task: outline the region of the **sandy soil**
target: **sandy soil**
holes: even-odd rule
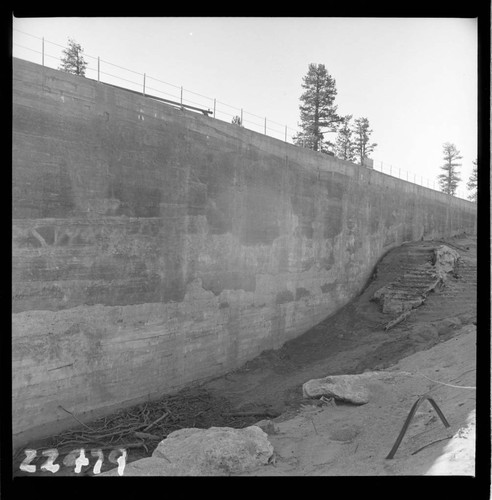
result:
[[[277,423],[278,433],[268,436],[276,452],[275,462],[246,475],[338,476],[391,475],[475,475],[475,390],[441,385],[437,381],[463,387],[475,387],[476,326],[468,325],[457,331],[454,337],[431,348],[406,357],[390,369],[396,377],[373,387],[371,401],[363,406],[325,404],[321,407],[304,404],[294,417]],[[400,432],[413,404],[423,394],[433,398],[450,424],[449,428],[445,427],[428,401],[424,401],[414,417],[393,459],[386,459]],[[424,375],[436,381],[431,383]],[[401,375],[403,371],[410,375]]]

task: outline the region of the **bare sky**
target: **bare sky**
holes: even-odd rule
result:
[[[299,122],[299,98],[302,92],[301,83],[310,63],[323,63],[336,82],[338,113],[368,118],[373,131],[372,140],[378,144],[372,156],[378,169],[382,160],[385,170],[392,164],[394,169],[408,170],[419,178],[435,181],[442,163],[442,143],[453,142],[463,155],[461,171],[462,181],[458,189],[466,194],[465,185],[477,155],[477,19],[443,18],[214,18],[172,17],[150,18],[13,18],[13,55],[41,64],[41,38],[45,37],[45,65],[55,67],[69,36],[83,47],[89,65],[86,76],[97,79],[97,56],[100,60],[101,80],[141,90],[145,72],[147,92],[179,101],[182,85],[184,100],[212,110],[215,97],[217,118],[229,121],[243,110],[246,127],[262,132],[266,116],[269,134],[283,140],[286,126],[290,137]],[[106,61],[133,71],[129,72],[107,64]],[[130,80],[126,82],[109,75]]]

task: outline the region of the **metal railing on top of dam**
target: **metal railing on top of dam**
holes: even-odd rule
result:
[[[246,111],[242,108],[230,105],[216,99],[185,89],[181,86],[175,85],[109,62],[98,57],[89,55],[84,52],[83,56],[87,64],[85,69],[86,75],[92,75],[94,80],[136,92],[145,96],[158,99],[164,102],[196,111],[212,116],[217,119],[231,123],[234,118],[239,118],[243,127],[256,132],[262,133],[301,147],[294,142],[294,136],[299,133],[297,129]],[[24,41],[28,43],[34,40],[35,47],[30,47],[16,42],[12,44],[16,52],[15,57],[38,63],[57,70],[63,54],[54,55],[47,50],[48,45],[63,49],[67,47],[49,41],[43,37],[39,37],[14,28],[15,32],[28,36]],[[426,178],[413,172],[408,171],[379,160],[372,160],[372,168],[388,175],[435,190],[440,192],[437,181]],[[458,190],[453,196],[465,199],[469,199],[468,195],[462,190]]]

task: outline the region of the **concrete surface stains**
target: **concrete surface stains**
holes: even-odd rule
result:
[[[326,318],[361,291],[381,256],[389,249],[421,237],[428,239],[476,230],[476,205],[372,171],[361,174],[361,167],[191,112],[178,110],[157,101],[14,58],[12,199],[13,213],[12,305],[13,311],[13,405],[15,434],[58,420],[57,400],[81,413],[100,410],[158,392],[165,392],[226,372],[259,354],[263,349],[281,345]],[[70,331],[84,319],[86,326],[55,354],[57,366],[73,364],[62,383],[53,384],[54,369],[45,353],[49,335]],[[95,361],[98,370],[86,369]]]

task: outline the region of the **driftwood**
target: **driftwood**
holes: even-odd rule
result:
[[[80,425],[76,428],[68,429],[50,438],[44,443],[39,443],[38,448],[55,448],[69,451],[80,448],[93,449],[144,448],[148,455],[155,442],[166,438],[170,433],[182,428],[214,425],[238,428],[253,424],[262,418],[271,418],[279,415],[260,408],[255,411],[235,412],[224,398],[217,398],[200,388],[191,388],[155,401],[149,401],[114,413],[84,424],[81,419],[60,405],[60,409],[67,413]]]
[[[142,430],[145,432],[152,428],[153,426],[163,419],[169,415],[169,412],[165,412],[165,413]]]
[[[157,435],[145,432],[139,432],[137,431],[133,434],[137,437],[143,439],[161,439],[161,437]]]
[[[404,321],[410,314],[412,310],[408,310],[400,315],[395,319],[391,321],[385,325],[384,330],[387,331],[391,328]]]
[[[62,409],[64,411],[69,414],[78,422],[83,426],[91,431],[94,429],[92,429],[80,420],[71,412],[65,409],[63,406],[59,405],[57,406]]]

